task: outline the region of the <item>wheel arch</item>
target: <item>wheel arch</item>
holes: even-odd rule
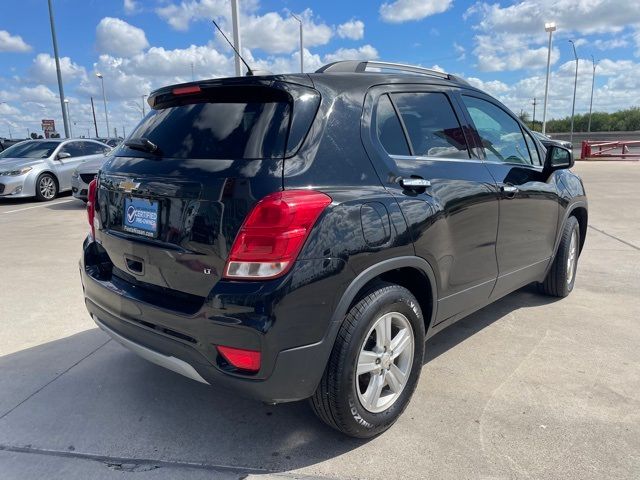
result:
[[[580,236],[580,253],[582,250],[585,242],[587,230],[588,222],[588,213],[587,209],[585,205],[580,204],[573,207],[569,212],[567,217],[572,216],[576,218],[578,222],[579,226]]]
[[[403,256],[382,261],[369,267],[363,271],[352,281],[343,294],[334,311],[331,323],[333,336],[332,343],[343,320],[348,311],[375,282],[382,281],[398,284],[408,289],[417,299],[421,308],[425,325],[425,332],[435,319],[437,304],[437,286],[435,274],[431,266],[425,259],[415,256]]]

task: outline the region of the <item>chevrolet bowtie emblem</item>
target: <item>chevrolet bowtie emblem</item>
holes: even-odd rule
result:
[[[136,189],[140,186],[140,182],[134,182],[130,180],[124,180],[119,183],[119,189],[120,189],[127,193],[131,193],[134,189]]]

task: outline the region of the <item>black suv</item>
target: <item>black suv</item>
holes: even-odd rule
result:
[[[263,402],[276,403],[308,399],[316,414],[329,425],[354,437],[371,437],[389,428],[406,407],[420,377],[426,338],[472,312],[525,285],[538,281],[542,293],[563,297],[571,292],[587,227],[587,202],[581,180],[567,169],[573,165],[572,152],[554,145],[545,151],[528,129],[504,105],[453,75],[415,67],[377,62],[346,61],[328,65],[312,74],[253,76],[200,81],[159,89],[149,96],[151,111],[119,149],[115,149],[91,185],[88,210],[91,232],[83,246],[81,273],[87,307],[97,325],[121,343],[147,359],[200,382],[226,386]]]

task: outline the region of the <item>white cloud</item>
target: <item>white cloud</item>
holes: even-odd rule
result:
[[[640,4],[636,1],[602,0],[523,0],[504,7],[497,3],[491,4],[483,2],[476,4],[467,10],[466,17],[476,14],[482,16],[479,26],[482,30],[518,33],[522,34],[543,32],[545,21],[553,21],[557,23],[559,32],[577,31],[582,33],[613,32],[620,31],[629,24],[640,23]]]
[[[58,101],[58,96],[50,89],[46,86],[41,84],[33,87],[23,87],[19,89],[20,99],[25,102],[38,102],[47,104],[48,103],[50,104]]]
[[[593,42],[593,46],[599,50],[603,51],[608,50],[619,48],[623,48],[629,46],[629,42],[623,38],[612,38],[614,39],[605,40],[601,39],[597,39]]]
[[[362,21],[353,19],[338,26],[337,31],[339,37],[343,38],[347,38],[353,40],[361,40],[364,36],[364,24]]]
[[[542,45],[531,48],[527,43],[527,39],[520,35],[505,33],[493,35],[476,35],[475,40],[475,47],[473,51],[477,58],[477,67],[483,71],[507,71],[525,69],[533,69],[544,67],[547,61],[548,48]],[[556,62],[560,55],[558,49],[554,46],[551,57],[552,64]]]
[[[126,57],[134,55],[142,51],[149,46],[146,36],[143,30],[117,18],[105,17],[99,23],[96,28],[96,37],[97,47],[100,52]]]
[[[38,83],[52,84],[57,82],[55,61],[53,57],[45,53],[39,53],[34,59],[29,71],[31,77]],[[69,57],[61,57],[60,64],[63,80],[67,81],[87,76],[84,67],[72,62]]]
[[[163,19],[173,28],[177,30],[186,31],[192,21],[197,20],[209,19],[212,17],[224,17],[230,15],[231,8],[228,0],[186,0],[176,4],[170,4],[156,9],[156,13]],[[241,8],[255,9],[255,1],[249,0],[248,5],[243,2],[241,4]]]
[[[124,2],[123,7],[126,14],[131,15],[137,13],[141,11],[141,8],[137,0],[124,0]]]
[[[329,63],[342,60],[372,60],[377,59],[379,55],[377,50],[371,45],[367,44],[358,48],[341,48],[324,56],[324,62]]]
[[[466,57],[466,48],[454,41],[453,45],[454,50],[457,56],[457,60],[461,61],[465,59]]]
[[[400,23],[410,21],[420,20],[432,15],[444,12],[450,8],[452,4],[452,0],[396,0],[392,3],[385,3],[380,6],[379,11],[383,21],[391,23]]]
[[[289,53],[299,49],[299,23],[292,17],[282,17],[279,13],[270,12],[264,15],[246,15],[241,18],[242,40],[243,47],[259,49],[271,54]],[[311,47],[327,44],[333,35],[332,28],[323,23],[316,23],[313,19],[313,12],[309,8],[299,15],[303,23],[304,39],[305,46]]]
[[[30,51],[33,48],[23,40],[21,36],[15,35],[11,35],[8,31],[4,30],[0,30],[0,52],[17,52],[21,53]]]

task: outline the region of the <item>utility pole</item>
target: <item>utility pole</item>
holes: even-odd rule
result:
[[[149,95],[142,95],[142,113],[143,119],[146,114],[145,109],[145,98]]]
[[[190,67],[191,65],[191,70],[192,82],[195,81],[194,68],[194,62],[191,62]]]
[[[66,106],[66,112],[67,118],[69,122],[69,133],[68,138],[69,138],[73,137],[72,124],[70,117],[69,100],[65,98],[64,102]]]
[[[93,97],[90,97],[91,101],[91,105],[93,117],[93,121],[95,130],[96,138],[99,137],[97,126],[96,116],[95,111],[93,99]]]
[[[534,131],[535,129],[535,124],[536,108],[537,102],[535,97],[534,97],[532,105],[533,105],[533,114],[532,125]]]
[[[568,40],[572,45],[575,59],[576,63],[575,74],[574,87],[573,98],[571,118],[571,123],[570,142],[572,143],[573,139],[574,129],[574,121],[575,105],[577,85],[578,73],[578,62],[579,62],[576,49],[575,44],[573,40]]]
[[[304,71],[304,55],[303,32],[303,24],[301,19],[297,17],[294,13],[291,12],[292,17],[299,22],[299,26],[300,48],[300,70],[302,74]]]
[[[588,133],[592,132],[591,131],[592,109],[593,101],[594,89],[595,79],[596,67],[596,63],[594,58],[593,55],[591,56],[592,60],[593,71],[592,80],[591,92],[590,105],[589,112],[588,129]]]
[[[550,65],[552,46],[552,34],[557,28],[555,23],[551,22],[545,24],[545,31],[549,33],[548,48],[547,69],[546,76],[545,91],[543,111],[542,130],[542,134],[546,134],[546,116],[548,100],[548,93],[550,77]]]
[[[103,99],[106,124],[107,133],[106,137],[109,137],[110,135],[109,120],[108,116],[107,101],[105,91],[104,83],[104,79],[102,74],[98,72],[96,75],[101,81]],[[117,137],[117,132],[115,136]]]
[[[52,2],[48,0],[49,15],[52,38],[58,85],[59,90],[60,104],[62,113],[65,135],[68,139],[70,135],[69,130],[68,120],[65,109],[65,99],[63,87],[61,71],[58,51],[57,40],[54,21]]]
[[[241,52],[241,46],[240,31],[238,9],[238,0],[231,0],[233,33],[234,45],[237,51],[237,52]],[[236,76],[242,76],[242,67],[240,58],[239,53],[234,54],[235,64],[235,72]]]

